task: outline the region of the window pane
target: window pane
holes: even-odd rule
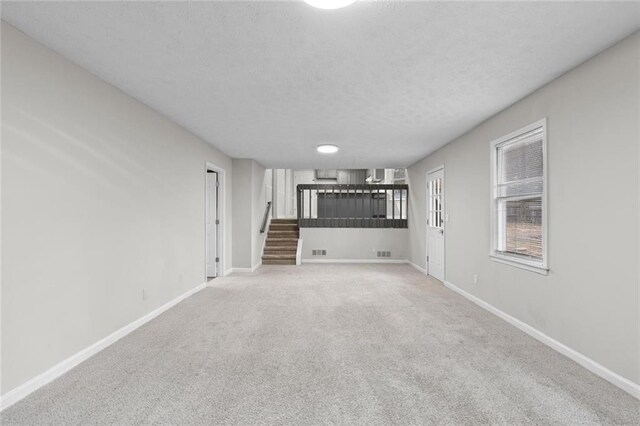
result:
[[[542,260],[543,251],[542,240],[542,199],[539,197],[523,200],[501,200],[499,203],[499,209],[505,220],[504,225],[505,226],[502,244],[501,251],[512,254],[516,254],[536,260]]]
[[[404,169],[394,169],[394,181],[400,180],[401,179],[405,179],[406,173],[406,169],[402,168]]]
[[[543,189],[543,146],[542,133],[539,132],[518,142],[497,147],[498,162],[497,185],[497,197],[526,195],[542,193]]]

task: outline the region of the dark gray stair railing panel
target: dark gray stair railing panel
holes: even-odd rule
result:
[[[369,185],[363,184],[302,184],[297,186],[297,210],[299,227],[356,228],[408,228],[407,214],[408,205],[408,185],[382,184]]]

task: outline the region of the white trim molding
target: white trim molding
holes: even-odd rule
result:
[[[298,266],[302,264],[302,251],[303,239],[301,238],[299,238],[297,243],[296,256],[296,265]]]
[[[407,261],[407,263],[420,272],[425,275],[428,275],[426,269],[410,261]]]
[[[353,264],[405,264],[409,262],[405,259],[302,259],[302,263],[315,263],[319,264],[324,263],[330,263]]]
[[[511,260],[506,256],[501,256],[490,253],[489,255],[491,260],[495,262],[504,264],[512,266],[529,271],[538,273],[542,275],[548,275],[549,269],[540,267],[533,264],[529,264],[523,259]]]
[[[579,364],[588,370],[623,390],[640,400],[640,385],[633,382],[612,371],[590,358],[584,355],[556,340],[533,327],[506,313],[473,295],[465,291],[449,282],[445,280],[444,284],[446,287],[459,294],[512,325],[539,341]]]
[[[218,211],[218,228],[217,237],[218,241],[217,248],[217,256],[219,259],[219,264],[217,268],[218,277],[221,273],[226,276],[227,272],[225,269],[226,263],[225,249],[226,251],[226,234],[225,230],[226,226],[226,219],[225,215],[226,205],[226,173],[225,169],[209,161],[205,161],[205,179],[204,184],[206,201],[207,193],[206,175],[208,171],[216,172],[218,175],[218,203],[217,207]],[[206,272],[206,255],[207,251],[206,242],[206,219],[205,221],[205,282],[208,278]],[[205,200],[205,214],[208,207]]]
[[[445,166],[444,162],[443,164],[438,165],[438,166],[431,169],[427,170],[426,175],[436,172],[440,170],[444,170]]]
[[[81,363],[127,335],[177,304],[188,297],[200,291],[206,287],[207,283],[205,282],[168,302],[127,325],[121,328],[57,364],[48,370],[6,393],[0,397],[0,411],[14,404],[40,388],[54,380],[72,369]]]
[[[314,264],[327,264],[331,263],[350,264],[407,264],[411,266],[424,275],[428,275],[426,270],[420,266],[408,260],[404,259],[302,259],[302,263]]]
[[[546,117],[492,141],[490,145],[490,186],[491,190],[490,203],[490,240],[489,255],[491,260],[545,275],[549,272],[548,257],[548,172],[547,149],[547,121]],[[498,151],[500,147],[509,146],[530,141],[533,137],[536,142],[541,137],[542,149],[542,183],[541,192],[525,193],[517,195],[499,196],[498,185],[499,161]],[[507,250],[504,246],[506,221],[505,213],[499,209],[499,202],[511,200],[515,201],[531,199],[536,198],[541,198],[542,254],[541,259],[529,259],[514,253],[506,253],[499,250]]]
[[[247,267],[235,267],[230,269],[228,273],[224,273],[226,274],[231,273],[249,273],[253,272],[259,268],[262,264],[261,260],[260,262],[253,266],[249,268]]]

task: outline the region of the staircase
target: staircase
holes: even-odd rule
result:
[[[269,228],[262,258],[262,264],[267,265],[296,265],[296,258],[297,246],[299,235],[299,229],[296,219],[272,219]]]

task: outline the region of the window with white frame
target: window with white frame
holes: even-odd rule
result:
[[[538,272],[546,273],[548,269],[547,260],[546,216],[547,212],[546,189],[546,118],[495,141],[491,145],[492,196],[491,205],[491,255],[493,259]]]
[[[396,184],[405,184],[406,182],[406,171],[405,167],[400,169],[393,169],[393,183]]]

